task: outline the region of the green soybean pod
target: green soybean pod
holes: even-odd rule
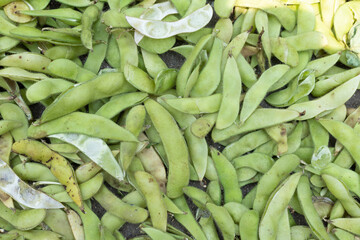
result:
[[[102,63],[104,60],[107,52],[109,41],[109,33],[107,32],[106,25],[100,20],[99,20],[95,23],[94,28],[94,35],[93,37],[94,41],[102,41],[94,46],[92,51],[90,51],[84,64],[84,68],[91,71],[95,73],[98,73]]]
[[[103,185],[94,197],[105,209],[114,215],[128,222],[133,223],[139,223],[144,221],[148,216],[148,212],[144,209],[143,208],[128,204],[124,202],[118,198],[112,193],[107,189],[105,185]]]
[[[244,84],[247,88],[249,88],[258,80],[254,70],[253,68],[247,61],[242,54],[239,54],[237,58],[236,59],[238,67],[241,77],[241,79]]]
[[[241,32],[249,31],[251,29],[255,26],[255,18],[257,10],[258,9],[252,8],[248,8],[244,16],[244,19],[241,28]]]
[[[296,126],[294,130],[289,134],[288,141],[288,149],[287,153],[292,153],[296,152],[296,150],[300,147],[301,143],[302,134],[304,127],[305,124],[303,122],[299,122]]]
[[[242,204],[235,202],[230,202],[223,205],[227,210],[236,224],[238,224],[241,220],[241,219],[244,214],[245,213],[249,211],[249,208],[245,206]]]
[[[26,98],[32,103],[39,102],[48,98],[53,95],[62,93],[63,92],[74,85],[72,82],[65,80],[61,79],[57,79],[49,78],[48,79],[44,79],[31,85],[27,90],[26,93]]]
[[[51,60],[43,55],[42,55],[35,53],[27,52],[23,52],[21,53],[8,55],[0,60],[0,66],[15,67],[21,68],[27,70],[36,72],[40,72],[48,74],[50,74],[49,70],[47,68],[51,61]],[[28,63],[30,62],[31,64]]]
[[[215,164],[216,170],[217,170],[220,182],[224,189],[224,199],[225,203],[230,202],[237,202],[241,203],[242,197],[242,193],[238,183],[235,169],[228,159],[222,154],[215,149],[213,148],[212,147],[211,152],[212,158]]]
[[[271,50],[269,26],[269,22],[267,13],[261,10],[258,10],[255,16],[255,24],[256,28],[259,33],[262,33],[261,38],[262,47],[265,54],[269,63],[271,63]]]
[[[235,22],[234,20],[233,27],[233,32],[232,39],[236,36],[240,34],[241,32],[241,28],[245,15],[245,14],[247,10],[246,8],[236,7],[235,6],[234,12]]]
[[[242,216],[239,223],[239,227],[240,237],[243,239],[255,240],[259,239],[258,236],[259,217],[259,213],[255,210],[248,210],[250,211],[245,212]]]
[[[96,77],[96,74],[88,70],[81,67],[74,62],[68,59],[56,59],[49,64],[48,69],[52,74],[62,78],[69,79],[78,82],[85,82]]]
[[[288,108],[303,113],[297,120],[304,120],[312,118],[319,114],[329,110],[332,110],[340,106],[346,102],[353,94],[356,90],[359,83],[360,77],[358,76],[344,83],[333,90],[326,94],[321,97],[314,100],[297,103],[294,104]]]
[[[141,228],[141,230],[145,232],[145,233],[151,237],[151,239],[155,239],[172,240],[176,240],[175,238],[170,235],[170,234],[163,231],[157,230],[159,229],[149,227]]]
[[[218,111],[220,107],[222,98],[222,94],[219,93],[204,97],[184,98],[169,99],[165,99],[165,102],[175,109],[184,113],[193,114],[210,113],[214,113]]]
[[[188,147],[187,149],[186,143],[175,121],[170,114],[170,113],[159,104],[153,100],[149,99],[145,101],[145,107],[156,129],[159,134],[165,149],[166,154],[169,162],[169,168],[167,190],[167,196],[171,198],[175,198],[183,195],[182,188],[188,185],[190,173],[188,160],[189,156]],[[181,172],[177,171],[182,168]]]
[[[126,124],[125,128],[129,131],[134,134],[137,138],[142,131],[145,120],[146,113],[145,109],[143,105],[139,105],[134,107],[128,112],[128,113],[126,117]],[[127,171],[126,170],[129,166],[130,165],[133,158],[135,156],[138,145],[138,143],[134,142],[122,142],[120,145],[120,160],[124,170]]]
[[[87,200],[94,196],[98,191],[103,183],[103,175],[104,174],[100,173],[94,177],[87,181],[79,185],[82,197],[83,200]],[[54,199],[60,202],[73,202],[73,201],[66,192],[67,191],[64,191],[53,194],[50,194]]]
[[[178,11],[181,16],[184,16],[187,10],[191,3],[191,1],[189,0],[171,0],[171,1],[174,5]]]
[[[360,218],[338,218],[330,221],[330,223],[336,226],[337,227],[352,233],[358,235],[360,235],[360,231],[359,226],[358,228],[360,222]]]
[[[120,68],[121,64],[120,59],[120,54],[118,46],[116,40],[115,36],[112,34],[111,34],[108,41],[106,54],[105,59],[106,61],[111,67],[116,68]]]
[[[278,240],[287,239],[291,239],[291,233],[290,224],[289,213],[288,209],[285,209],[284,212],[283,212],[278,224],[278,230],[276,238]]]
[[[305,2],[300,4],[299,3],[297,18],[298,25],[297,26],[297,33],[302,33],[310,31],[314,31],[316,22],[316,19],[314,10],[311,4]]]
[[[205,46],[210,40],[213,37],[212,34],[208,34],[204,36],[203,36],[196,45],[194,49],[181,67],[178,74],[176,82],[176,90],[178,95],[180,96],[184,96],[185,88],[187,82],[191,72],[192,71],[196,61],[196,59]]]
[[[223,206],[218,206],[212,203],[207,203],[206,206],[209,211],[217,224],[221,232],[224,239],[225,240],[233,240],[235,237],[235,224],[232,219],[226,208],[222,207]]]
[[[49,135],[59,133],[77,133],[89,135],[94,137],[110,139],[118,140],[123,141],[132,141],[136,142],[138,141],[134,135],[125,129],[110,120],[96,115],[79,112],[75,112],[59,118],[40,125],[33,125],[28,129],[28,133],[29,137],[36,138],[42,138]]]
[[[69,59],[73,59],[82,55],[86,54],[88,51],[89,50],[85,48],[81,46],[82,47],[64,46],[54,46],[54,47],[47,49],[44,54],[47,57],[52,60],[63,58]]]
[[[141,49],[141,51],[144,61],[145,67],[147,71],[152,78],[155,78],[161,70],[167,69],[167,65],[165,63],[160,57],[158,54],[152,53],[147,51],[143,49]]]
[[[154,81],[146,72],[139,68],[130,64],[125,64],[124,67],[123,72],[124,70],[124,75],[127,81],[136,88],[143,92],[150,93],[150,94],[154,93],[155,88],[155,84]]]
[[[216,123],[216,129],[223,129],[229,126],[234,123],[238,115],[240,107],[240,99],[242,87],[241,78],[237,65],[235,58],[231,55],[227,58],[227,62],[224,71],[222,80],[223,86],[222,98]]]
[[[335,159],[333,163],[341,167],[345,168],[349,168],[355,163],[352,157],[347,149],[342,149],[339,154],[338,153]],[[334,154],[335,155],[336,151]]]
[[[113,233],[109,232],[111,231],[105,227],[101,225],[100,226],[100,239],[103,240],[107,239],[108,240],[116,240],[116,239]]]
[[[298,76],[304,69],[308,63],[311,57],[310,51],[299,52],[299,61],[297,65],[289,69],[282,77],[282,78],[270,87],[269,91],[274,91],[281,88],[287,84],[294,78]]]
[[[186,200],[184,196],[182,196],[173,200],[173,201],[182,211],[186,213],[187,214],[174,214],[175,219],[187,229],[194,238],[195,239],[201,240],[205,240],[207,239],[204,233],[198,223],[195,219],[190,209],[187,204]]]
[[[87,204],[84,204],[84,212],[80,210],[80,208],[74,203],[67,203],[73,210],[77,212],[81,219],[84,227],[85,239],[100,239],[100,227],[99,229],[100,224],[101,224],[99,219],[96,215],[89,207]]]
[[[322,174],[321,176],[325,182],[329,190],[341,203],[348,214],[353,217],[359,217],[360,215],[360,205],[351,195],[349,191],[343,183],[334,177],[331,176],[326,174]]]
[[[355,240],[356,238],[354,234],[353,236],[353,234],[339,228],[336,228],[332,230],[332,234],[333,232],[334,234],[338,239],[347,240]]]
[[[130,92],[132,93],[127,93],[121,94],[111,97],[109,101],[102,105],[95,113],[97,115],[110,119],[114,117],[118,114],[130,107],[140,103],[145,100],[148,96],[148,94],[141,92]]]
[[[191,132],[196,136],[200,138],[205,138],[205,137],[211,130],[215,124],[217,117],[217,113],[213,113],[211,114],[207,114],[202,117],[198,118],[196,121],[191,124]]]
[[[184,16],[188,16],[189,15],[198,9],[199,9],[205,6],[206,2],[205,0],[200,0],[198,1],[191,1],[191,2]]]
[[[15,47],[19,44],[19,40],[17,40],[13,38],[7,36],[4,36],[0,37],[0,42],[1,46],[0,49],[0,53],[2,53],[14,48]]]
[[[211,181],[219,180],[218,179],[218,177],[214,163],[211,157],[209,155],[207,158],[207,163],[206,167],[205,178]]]
[[[233,159],[253,150],[259,146],[271,140],[271,139],[267,133],[263,130],[259,130],[247,134],[240,138],[239,140],[232,143],[228,145],[224,148],[223,153],[228,159],[233,160]]]
[[[86,7],[92,4],[93,3],[89,0],[59,0],[60,3],[75,7]]]
[[[67,240],[73,240],[74,238],[71,227],[66,214],[63,210],[57,209],[49,209],[47,210],[46,211],[46,216],[44,220],[45,224],[50,227],[50,229],[56,233],[63,235],[64,239]]]
[[[310,61],[306,66],[307,69],[313,69],[315,72],[315,76],[318,77],[322,75],[329,69],[337,63],[340,57],[340,55],[339,53],[335,53],[335,54],[330,55],[320,58]]]
[[[22,230],[29,230],[34,228],[41,223],[44,219],[46,215],[46,210],[44,209],[35,209],[19,210],[19,209],[14,212],[11,209],[7,208],[0,200],[0,217],[8,222],[16,228]]]
[[[325,168],[321,169],[321,173],[327,174],[336,178],[345,184],[347,188],[358,196],[360,196],[360,176],[357,172],[353,171],[350,169],[344,168],[336,164],[330,163],[328,163]]]
[[[3,119],[6,120],[12,120],[17,121],[22,123],[22,126],[14,129],[10,131],[10,132],[16,142],[17,141],[27,138],[28,134],[27,135],[28,127],[28,121],[24,113],[21,109],[21,108],[14,104],[10,103],[4,103],[0,105],[0,113]]]
[[[66,33],[62,32],[50,31],[42,31],[34,26],[29,26],[23,25],[25,26],[19,26],[16,28],[11,30],[11,35],[19,39],[32,42],[33,41],[43,41],[55,44],[63,45],[76,46],[81,46],[81,40],[76,36]],[[29,48],[31,48],[31,45],[28,45]],[[32,48],[33,52],[36,49]]]
[[[285,125],[284,124],[280,124],[272,127],[266,128],[265,130],[270,137],[277,143],[277,155],[279,156],[286,152],[287,152],[288,148],[287,137],[287,132],[289,131]],[[288,125],[291,126],[293,125]]]
[[[226,44],[229,44],[230,41],[233,33],[233,25],[231,20],[229,19],[231,18],[220,18],[216,23],[214,27],[213,31],[217,33],[216,36]]]
[[[324,116],[322,116],[322,118],[335,120],[339,121],[343,121],[342,122],[346,120],[347,110],[346,106],[345,104],[340,106]],[[335,146],[335,150],[338,150],[336,148]],[[335,156],[336,154],[336,152],[338,151],[335,151]],[[336,147],[336,142],[335,145]]]
[[[13,143],[13,138],[10,133],[6,133],[0,136],[0,144],[1,148],[0,149],[0,159],[1,159],[9,165],[10,165],[11,148]]]
[[[277,17],[277,18],[284,27],[286,30],[290,31],[295,27],[296,21],[296,15],[295,11],[294,11],[281,2],[275,1],[268,2],[264,2],[260,0],[247,1],[245,0],[237,0],[235,6],[254,8],[257,8],[262,9],[268,13]]]
[[[270,157],[276,155],[277,151],[277,143],[273,140],[271,140],[258,147],[254,150],[254,153],[259,153],[264,154]]]
[[[92,29],[94,22],[99,18],[100,12],[99,8],[95,5],[90,5],[92,6],[87,7],[83,13],[82,16],[81,21],[82,25],[81,38],[82,43],[87,49],[91,50],[93,49],[92,42],[93,42]]]
[[[1,135],[6,133],[14,129],[18,128],[22,126],[22,123],[17,121],[9,120],[0,120],[0,133]]]
[[[319,81],[316,84],[312,92],[312,95],[317,97],[325,94],[336,87],[349,80],[357,76],[360,72],[360,68],[358,67],[341,72],[330,75],[324,75],[318,78]]]
[[[196,172],[199,180],[202,181],[206,171],[207,165],[207,154],[208,156],[207,145],[206,141],[204,138],[200,138],[196,137],[191,131],[189,126],[185,131],[184,134],[185,139],[187,143],[189,151],[191,161],[194,166]]]
[[[278,230],[279,221],[281,217],[288,205],[295,191],[302,173],[300,172],[292,175],[287,178],[272,194],[269,199],[267,203],[261,220],[259,226],[259,239],[271,239],[275,240]]]
[[[93,101],[104,98],[119,94],[120,93],[127,92],[133,87],[127,88],[129,87],[122,73],[107,73],[99,76],[91,80],[75,86],[69,89],[62,94],[49,106],[45,110],[40,118],[40,122],[43,123],[57,118],[63,116],[76,110],[88,104]]]
[[[291,239],[296,240],[300,240],[311,239],[309,238],[314,237],[310,228],[306,226],[296,225],[298,226],[292,226],[291,229]]]
[[[299,183],[297,189],[297,195],[306,220],[313,232],[319,239],[330,240],[328,234],[325,229],[321,219],[318,214],[313,204],[312,199],[312,192],[310,188],[310,183],[307,177],[306,176],[302,176],[299,181]]]
[[[95,163],[96,162],[90,161],[81,165],[75,170],[75,174],[79,184],[85,182],[95,176],[101,169],[102,168]]]
[[[212,217],[201,217],[199,221],[200,226],[201,226],[203,231],[208,239],[219,240],[219,239],[214,222]]]
[[[300,163],[300,159],[296,155],[290,154],[289,155],[285,155],[278,159],[274,164],[269,171],[265,173],[263,177],[259,181],[256,192],[256,196],[253,205],[254,203],[253,209],[258,211],[261,215],[264,210],[266,203],[269,199],[270,195],[280,182],[280,181],[293,171]]]
[[[276,38],[280,36],[281,26],[281,24],[277,18],[273,15],[269,15],[268,17],[269,25],[269,36],[272,38]]]
[[[273,159],[270,157],[264,154],[258,153],[251,153],[246,155],[238,157],[232,160],[232,163],[236,169],[244,167],[248,167],[255,170],[256,171],[261,173],[265,173],[271,168],[274,163]]]
[[[24,164],[19,164],[13,167],[14,172],[23,180],[26,181],[45,181],[58,182],[57,178],[52,174],[48,167],[38,163],[29,162]]]
[[[206,208],[206,204],[210,202],[211,203],[213,203],[213,201],[207,193],[200,189],[195,187],[189,186],[183,188],[183,190],[185,195],[186,195],[193,200],[194,204],[198,206],[199,208],[204,209]]]
[[[51,231],[43,230],[32,230],[28,231],[16,230],[14,229],[9,232],[9,234],[15,233],[18,238],[18,236],[22,237],[21,239],[37,240],[37,239],[56,240],[60,239],[62,236],[62,235]],[[15,238],[10,238],[13,239]],[[17,237],[16,239],[18,239]]]
[[[118,229],[127,222],[121,218],[117,217],[118,216],[111,214],[109,211],[105,213],[101,219],[101,221],[102,225],[106,227],[108,229],[113,232]],[[129,193],[124,197],[121,200],[126,203],[129,204],[145,208],[146,206],[146,202],[143,196],[137,191],[134,191]]]
[[[250,32],[248,31],[241,33],[234,37],[228,45],[227,45],[222,53],[221,66],[221,71],[223,74],[227,59],[231,54],[236,60],[239,55],[242,55],[241,52],[242,51]]]
[[[138,185],[146,200],[152,224],[153,227],[165,232],[167,223],[167,213],[165,203],[161,194],[160,188],[155,178],[151,174],[141,171],[135,172],[135,178]]]
[[[169,90],[170,90],[171,88],[175,95],[176,93],[177,92],[173,89],[172,89],[175,85],[175,83],[178,71],[177,69],[173,69],[169,68],[171,69],[164,69],[160,71],[154,80],[155,84],[155,94],[160,94],[164,93]]]
[[[240,123],[244,123],[255,110],[259,105],[265,96],[270,87],[284,75],[290,68],[286,65],[277,65],[270,68],[263,73],[259,79],[247,92],[244,99],[243,104],[240,115]]]
[[[310,132],[314,146],[314,153],[316,153],[322,145],[323,146],[328,146],[329,138],[329,134],[325,128],[317,121],[313,119],[309,119],[308,122]]]
[[[251,189],[249,193],[245,195],[245,197],[243,199],[242,203],[245,207],[249,208],[253,208],[253,203],[256,196],[257,186],[255,186],[255,187]]]
[[[175,35],[167,38],[161,39],[154,39],[146,36],[139,42],[139,46],[143,49],[155,54],[162,54],[166,52],[171,49],[174,45],[176,41]],[[177,19],[174,15],[171,15],[166,18],[167,19],[170,21]]]
[[[214,9],[218,16],[219,16],[222,18],[228,18],[232,12],[235,5],[236,0],[228,0],[224,1],[220,0],[215,0],[214,3]]]
[[[343,122],[352,127],[356,127],[355,126],[358,121],[359,116],[360,118],[360,109],[359,107],[356,109],[350,114],[347,117]],[[343,149],[343,145],[337,140],[335,144],[335,155]]]
[[[233,124],[228,128],[220,130],[215,128],[212,132],[212,139],[217,142],[228,139],[234,136],[244,133],[259,129],[276,125],[282,123],[290,121],[300,116],[299,112],[291,110],[284,109],[262,108],[258,108],[249,116],[248,120],[241,125]]]
[[[130,64],[134,66],[138,66],[139,61],[138,54],[137,46],[135,43],[133,36],[127,31],[123,29],[119,30],[117,30],[116,35],[116,40],[120,54],[120,69],[123,73],[126,63]]]
[[[14,228],[14,226],[13,226],[8,222],[2,218],[0,218],[0,227],[5,230],[8,231],[13,230]]]
[[[207,191],[207,193],[211,198],[216,205],[221,205],[222,199],[221,185],[220,184],[218,180],[213,180],[208,183],[206,191]]]
[[[200,61],[191,73],[185,87],[184,96],[185,98],[190,96],[190,92],[196,83],[198,79],[200,70],[201,63]]]
[[[320,124],[346,148],[349,152],[353,158],[357,165],[360,165],[360,152],[357,146],[356,141],[357,143],[359,137],[355,132],[353,128],[352,128],[348,125],[342,122],[333,120],[321,119],[323,120],[319,120]]]

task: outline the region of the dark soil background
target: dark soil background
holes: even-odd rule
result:
[[[165,61],[169,68],[175,68],[179,69],[183,63],[185,59],[181,55],[170,51],[166,53],[161,55],[162,59]],[[127,239],[142,235],[139,225],[131,224],[126,223],[120,230],[121,232]],[[360,104],[360,93],[358,90],[353,97],[346,103],[347,107],[357,108]],[[91,200],[92,204],[92,209],[96,214],[100,219],[105,212],[105,211],[99,203],[94,200]],[[40,104],[35,104],[30,106],[32,112],[35,119],[39,118],[44,109],[44,107]],[[180,229],[185,232],[187,232],[173,217],[169,216],[168,223]],[[306,222],[303,216],[296,213],[294,213],[293,216],[296,222],[302,225],[306,225]],[[190,185],[200,188],[204,190],[207,183],[206,179],[202,182],[198,182],[192,181]],[[242,190],[244,196],[257,184],[250,184],[243,187]],[[213,143],[210,138],[207,138],[208,144],[215,147],[220,150],[222,150],[223,146]],[[210,28],[214,26],[218,18],[214,12],[214,16],[212,20],[209,24]],[[188,203],[194,215],[197,208],[189,199]],[[57,2],[52,0],[50,4],[50,8],[57,8],[61,5]],[[112,188],[108,185],[107,185],[111,191],[120,197],[121,196],[117,190]],[[106,68],[110,66],[106,62],[105,61],[101,68]],[[187,44],[184,42],[178,41],[176,44],[177,45]],[[269,107],[265,102],[261,105],[264,107]],[[211,4],[214,1],[207,1]],[[86,60],[86,57],[82,59],[82,60]],[[103,8],[106,10],[108,7]],[[122,193],[122,197],[125,193]]]

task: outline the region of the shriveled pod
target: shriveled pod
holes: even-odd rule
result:
[[[166,2],[155,4],[144,11],[140,16],[141,19],[154,20],[161,20],[168,15],[178,13],[177,9],[172,5],[170,1],[166,1]],[[137,45],[143,38],[145,36],[141,33],[137,31],[135,31],[134,35],[134,39]]]
[[[0,185],[0,189],[4,192],[8,194],[15,200],[19,203],[25,206],[32,208],[43,208],[47,209],[56,208],[63,208],[63,205],[57,201],[51,198],[45,194],[32,188],[19,178],[13,171],[5,162],[0,159],[0,174],[1,178]]]
[[[167,22],[152,20],[148,20],[127,16],[126,18],[129,24],[142,34],[148,37],[156,39],[162,39],[177,35],[177,34],[184,33],[194,32],[202,28],[208,24],[212,17],[213,13],[212,7],[210,5],[206,5],[187,16],[177,21],[173,22]]]

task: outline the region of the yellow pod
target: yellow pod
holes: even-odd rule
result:
[[[58,179],[60,183],[64,185],[66,189],[66,191],[74,202],[83,210],[83,203],[79,187],[72,167],[68,161],[64,157],[53,151],[44,144],[40,142],[33,140],[26,139],[15,142],[12,147],[12,151],[19,154],[24,155],[29,158],[35,161],[39,162],[49,167],[54,176]]]

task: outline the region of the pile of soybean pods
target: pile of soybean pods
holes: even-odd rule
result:
[[[139,234],[131,239],[173,240],[180,239],[304,240],[308,239],[341,240],[360,239],[360,108],[347,108],[345,104],[358,89],[360,79],[359,32],[360,1],[330,0],[216,0],[208,3],[204,0],[139,1],[133,0],[55,0],[30,0],[24,1],[0,0],[0,239],[52,240],[57,239],[93,240],[104,239],[108,240],[125,239],[122,226],[127,223],[135,224]],[[184,62],[179,69],[169,68],[161,57],[170,52],[183,55]],[[46,107],[39,119],[33,117],[35,103]],[[92,209],[95,200],[107,212],[99,217]],[[293,219],[304,217],[303,226]],[[210,19],[216,23],[209,27]]]

